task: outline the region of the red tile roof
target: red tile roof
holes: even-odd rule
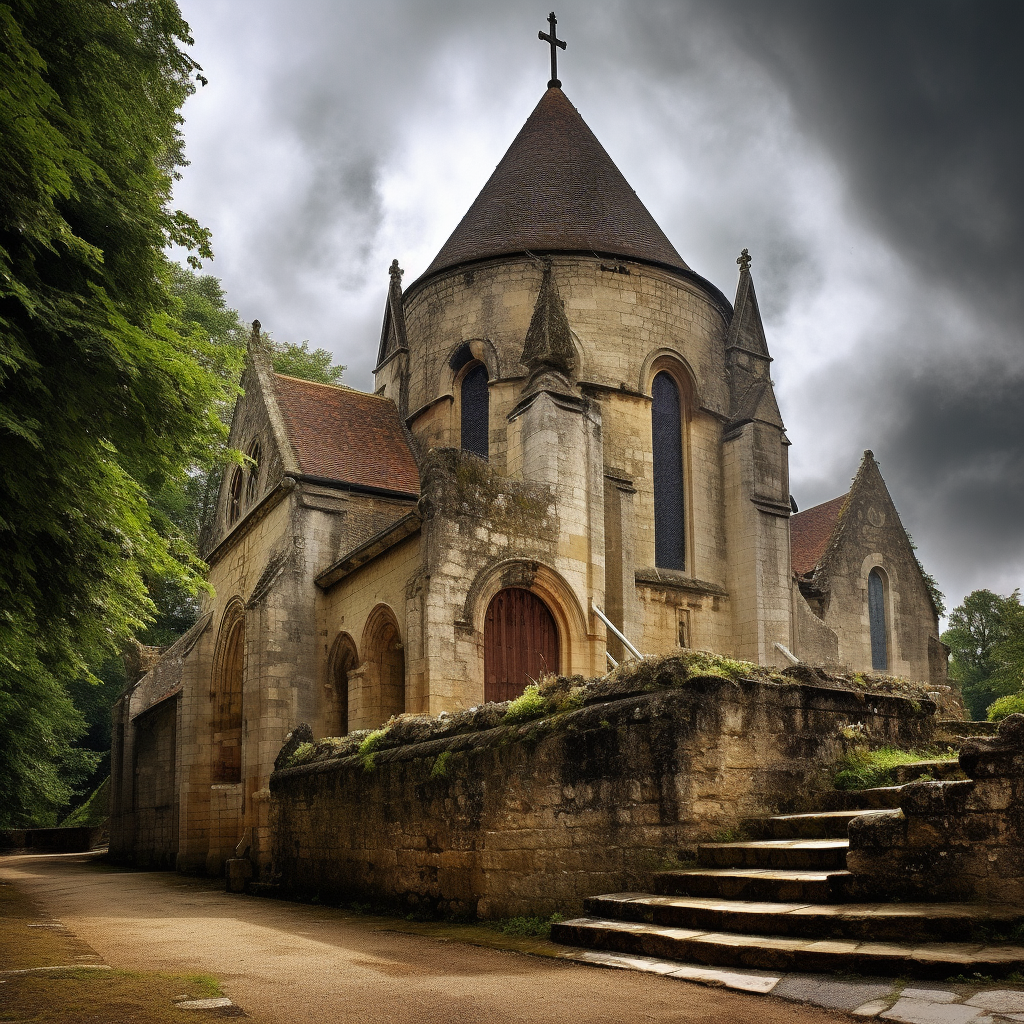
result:
[[[841,512],[850,494],[845,494],[831,500],[790,516],[792,570],[795,574],[801,576],[808,574],[819,564],[834,533]]]
[[[558,87],[547,90],[459,225],[428,268],[426,274],[487,257],[526,251],[579,251],[630,257],[688,270],[685,263],[578,112]]]
[[[419,494],[419,472],[395,406],[390,400],[342,386],[327,385],[274,373],[273,379],[278,404],[291,445],[302,473],[359,486],[366,486],[413,494]]]

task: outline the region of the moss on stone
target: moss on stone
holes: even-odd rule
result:
[[[745,680],[789,687],[812,686],[891,695],[908,699],[918,715],[931,714],[934,706],[927,698],[925,686],[894,677],[820,669],[803,664],[780,670],[701,651],[685,650],[623,663],[603,678],[591,679],[546,674],[513,701],[485,703],[473,708],[433,716],[408,714],[390,720],[385,727],[303,745],[301,760],[294,756],[289,765],[357,756],[366,770],[374,770],[374,755],[384,750],[482,732],[504,726],[513,734],[529,724],[525,740],[532,742],[553,731],[574,728],[575,714],[585,708],[660,691],[671,691],[698,684],[700,680],[723,679],[737,684]]]

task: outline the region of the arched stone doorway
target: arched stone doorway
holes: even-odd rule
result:
[[[340,633],[334,644],[329,661],[328,678],[325,687],[324,727],[326,736],[343,736],[349,732],[349,674],[358,664],[358,656],[354,641],[347,633]]]
[[[229,610],[222,627],[218,654],[214,668],[212,739],[212,782],[220,784],[237,783],[241,781],[242,757],[243,695],[245,639],[244,611],[238,608]]]
[[[537,595],[523,588],[509,587],[497,592],[491,600],[486,611],[484,626],[484,696],[487,701],[502,701],[512,699],[522,693],[529,682],[548,672],[558,673],[560,666],[558,629],[550,610]]]

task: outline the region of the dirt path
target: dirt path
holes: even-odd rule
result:
[[[606,970],[505,950],[483,948],[444,938],[441,926],[429,936],[388,929],[408,927],[403,922],[361,917],[341,910],[226,894],[217,883],[164,873],[129,872],[107,866],[93,855],[10,856],[0,859],[0,877],[31,895],[112,966],[122,970],[216,975],[226,993],[256,1021],[266,1024],[356,1023],[360,1024],[550,1022],[579,1024],[647,1021],[728,1024],[832,1024],[850,1019],[819,1009],[630,972]]]

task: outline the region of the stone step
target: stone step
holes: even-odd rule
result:
[[[551,940],[567,945],[654,957],[697,964],[813,973],[832,972],[939,978],[961,973],[999,975],[1024,969],[1024,947],[965,942],[936,942],[906,943],[864,942],[852,939],[820,939],[707,931],[593,917],[586,917],[552,924]]]
[[[685,896],[784,902],[831,903],[844,899],[846,883],[852,876],[849,872],[755,869],[687,869],[655,873],[653,877],[653,886],[657,894],[668,896]]]
[[[776,840],[702,844],[697,847],[697,863],[702,867],[753,867],[795,870],[813,870],[822,871],[845,868],[848,841],[844,839],[787,840]]]
[[[586,913],[596,918],[622,920],[716,932],[905,943],[912,942],[955,942],[974,937],[980,942],[1001,934],[1007,937],[1024,922],[1024,907],[1006,905],[894,903],[824,905],[794,902],[760,902],[714,898],[662,896],[643,893],[619,893],[589,898],[583,902]]]
[[[837,790],[818,793],[815,800],[818,809],[823,812],[849,810],[870,810],[895,809],[899,807],[901,786],[893,786],[850,791]]]
[[[848,824],[853,818],[865,814],[885,813],[878,810],[851,809],[775,816],[767,819],[764,825],[767,835],[774,839],[813,838],[846,838],[848,834]]]

